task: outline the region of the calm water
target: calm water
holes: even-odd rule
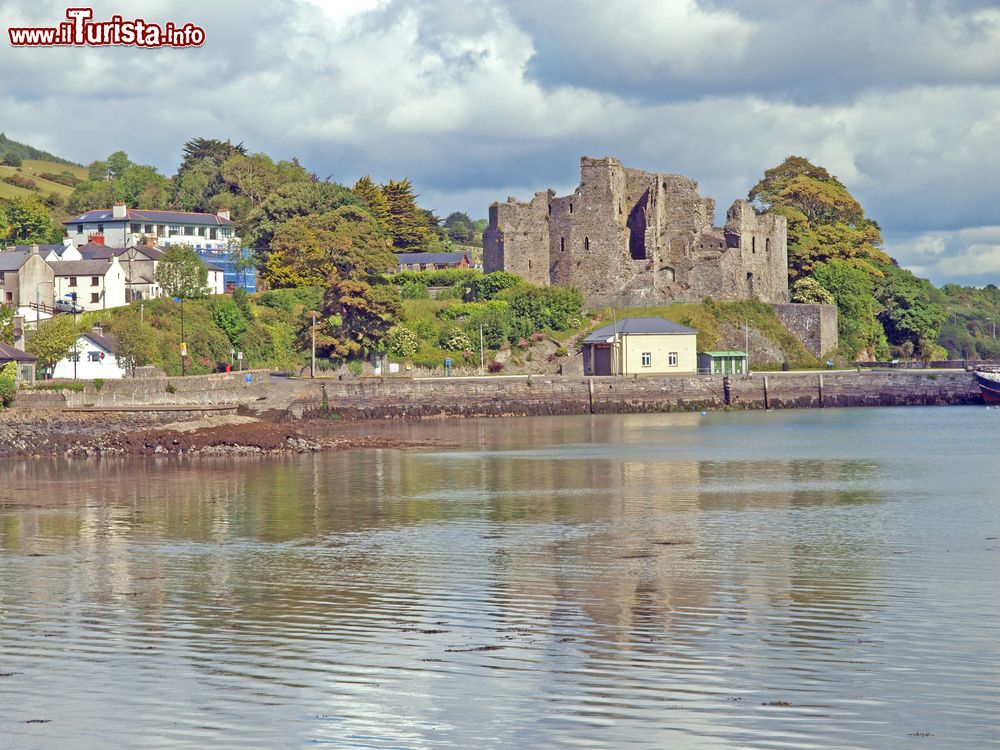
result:
[[[311,746],[399,748],[587,747],[604,748],[975,748],[1000,745],[1000,409],[913,408],[483,420],[379,426],[380,432],[448,444],[440,449],[387,450],[263,460],[0,463],[0,745],[4,748],[277,748]]]

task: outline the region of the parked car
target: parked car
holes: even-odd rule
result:
[[[75,314],[81,313],[85,310],[80,303],[69,300],[61,299],[55,300],[55,310],[62,312],[67,312]]]

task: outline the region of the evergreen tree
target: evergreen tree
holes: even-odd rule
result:
[[[367,174],[356,182],[352,190],[364,203],[373,217],[384,226],[388,226],[390,218],[389,204],[383,189],[372,180]]]

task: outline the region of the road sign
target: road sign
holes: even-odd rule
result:
[[[180,344],[181,354],[182,357],[186,357],[188,354],[187,348],[187,344],[183,342]]]
[[[237,352],[237,358],[238,360],[242,360],[243,358],[243,352],[241,351],[239,352]]]

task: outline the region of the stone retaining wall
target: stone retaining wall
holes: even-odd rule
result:
[[[556,377],[405,380],[364,379],[312,385],[298,395],[298,400],[290,406],[290,416],[296,417],[328,411],[349,419],[424,418],[455,416],[497,416],[596,413],[626,413],[729,408],[792,408],[807,407],[977,404],[983,401],[971,373],[930,373],[913,371],[884,373],[757,373],[747,380],[717,376],[613,378]]]

